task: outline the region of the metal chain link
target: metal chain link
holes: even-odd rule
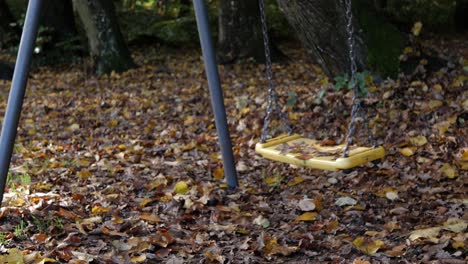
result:
[[[264,119],[264,125],[262,130],[261,139],[262,144],[266,141],[271,120],[271,116],[274,111],[277,111],[289,135],[292,133],[292,129],[290,123],[289,117],[282,110],[279,104],[278,99],[278,95],[276,89],[276,85],[273,79],[273,72],[271,59],[271,55],[268,32],[265,7],[264,0],[259,0],[260,15],[261,21],[265,55],[265,62],[267,75],[268,87],[268,103],[266,111],[266,115]]]
[[[348,133],[346,137],[346,143],[343,156],[348,158],[349,154],[349,151],[354,135],[356,127],[356,119],[360,112],[367,131],[368,135],[368,139],[375,148],[376,144],[374,137],[367,120],[367,109],[364,101],[360,98],[359,89],[356,78],[357,72],[357,66],[355,54],[354,30],[353,23],[352,0],[344,0],[345,5],[346,9],[346,20],[347,24],[346,27],[348,35],[348,41],[350,64],[351,74],[350,81],[353,91],[352,107],[350,123],[348,129]]]

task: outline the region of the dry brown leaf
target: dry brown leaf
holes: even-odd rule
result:
[[[366,237],[358,237],[353,241],[353,245],[358,249],[366,254],[370,255],[374,254],[380,249],[385,246],[384,242],[380,240],[376,240]]]

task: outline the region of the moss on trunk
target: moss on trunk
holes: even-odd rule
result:
[[[384,76],[396,77],[399,69],[399,56],[401,53],[403,46],[403,37],[396,27],[391,24],[371,7],[366,0],[362,0],[358,1],[355,1],[355,12],[357,15],[359,27],[364,31],[365,41],[367,48],[367,61],[368,67]]]

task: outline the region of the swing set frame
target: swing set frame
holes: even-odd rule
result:
[[[33,52],[39,25],[39,20],[44,0],[30,0],[28,5],[17,57],[9,96],[2,127],[0,139],[0,207],[3,198],[14,145],[22,108],[28,77],[30,64]],[[225,178],[227,184],[230,189],[235,189],[238,185],[238,183],[232,146],[227,121],[223,95],[221,87],[217,64],[208,21],[208,14],[204,0],[194,0],[193,3],[195,11],[197,24],[204,61],[214,116],[224,169]]]
[[[29,0],[17,57],[9,96],[2,127],[0,139],[0,206],[3,199],[4,192],[20,117],[28,78],[29,70],[39,25],[39,20],[44,0]],[[231,140],[226,115],[223,94],[221,87],[217,63],[208,20],[208,14],[204,0],[193,0],[197,25],[211,100],[224,169],[226,183],[230,189],[234,189],[238,186],[238,182]],[[350,162],[353,158],[343,163],[336,160],[340,165],[324,166],[328,161],[321,161],[319,166],[310,166],[315,168],[335,170],[349,168],[382,157],[384,153],[383,149],[378,148],[372,153],[376,155],[367,155],[363,158],[358,153],[355,159],[361,162]],[[298,165],[305,165],[287,156],[281,157],[282,153],[270,154],[276,150],[268,149],[267,144],[271,145],[273,141],[265,142],[262,138],[262,143],[257,144],[257,152],[267,158]],[[262,11],[263,28],[266,32],[265,15]],[[264,152],[259,151],[258,147],[265,147]],[[271,79],[271,71],[268,79]],[[259,2],[264,5],[263,0]],[[270,50],[266,47],[266,52]],[[266,37],[266,46],[268,44]]]

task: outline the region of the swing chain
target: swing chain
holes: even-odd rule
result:
[[[274,111],[277,111],[279,116],[284,124],[286,130],[290,135],[292,132],[292,130],[288,116],[282,110],[279,104],[278,99],[278,95],[276,89],[276,85],[273,79],[273,73],[270,47],[267,24],[266,17],[265,5],[264,0],[259,0],[259,4],[261,23],[265,56],[265,61],[267,77],[268,85],[268,102],[267,106],[266,115],[264,119],[264,125],[262,131],[261,138],[261,142],[265,143],[268,135],[268,131],[271,121],[271,116]]]
[[[348,129],[348,133],[346,137],[346,143],[343,156],[348,158],[349,154],[349,151],[356,128],[356,121],[359,114],[361,112],[365,125],[367,129],[369,140],[375,148],[375,140],[369,126],[368,122],[366,121],[367,115],[367,110],[365,106],[365,102],[360,98],[359,89],[356,78],[357,74],[357,66],[355,52],[355,45],[354,32],[353,21],[352,4],[352,0],[344,0],[345,5],[346,9],[345,11],[346,19],[346,28],[348,35],[348,43],[351,75],[350,80],[350,84],[353,90],[352,109],[351,114],[351,118]]]

